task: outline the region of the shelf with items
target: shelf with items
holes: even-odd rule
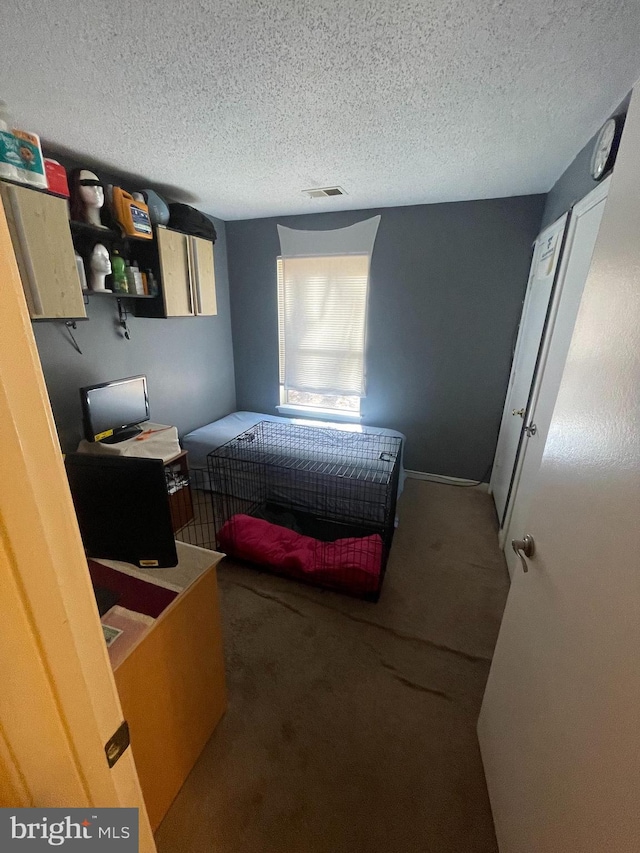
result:
[[[83,288],[83,293],[90,295],[104,294],[117,296],[154,299],[159,295],[154,283],[158,280],[157,275],[145,263],[137,264],[141,246],[146,242],[153,242],[135,237],[121,235],[114,229],[103,229],[88,223],[79,223],[71,221],[70,226],[74,249],[81,260],[84,268],[84,280],[91,284],[92,256],[98,246],[104,246],[100,250],[105,258],[108,256],[110,270],[106,275],[104,282],[106,290],[94,289],[89,286]],[[132,282],[127,283],[128,290],[116,290],[114,279],[115,268],[114,259],[119,256],[128,265],[134,265],[143,275],[137,283],[144,292],[131,292]],[[152,288],[157,292],[149,292],[148,287]]]
[[[126,243],[131,241],[140,242],[149,242],[149,238],[135,235],[123,235],[119,230],[107,227],[108,226],[101,227],[85,222],[70,220],[69,224],[71,232],[75,236],[84,235],[93,238],[98,238],[102,237],[109,242],[116,241]]]
[[[183,451],[165,463],[165,475],[172,522],[173,532],[176,533],[187,525],[194,517],[194,510],[190,484],[188,461],[188,451]]]
[[[211,316],[217,314],[214,256],[215,230],[211,226],[211,235],[200,225],[201,237],[161,225],[154,226],[152,235],[122,233],[112,209],[104,206],[104,194],[93,203],[83,198],[84,209],[79,209],[72,190],[70,206],[67,198],[38,187],[30,187],[9,181],[0,184],[10,220],[12,208],[16,209],[15,221],[10,221],[27,300],[32,319],[85,319],[90,296],[105,295],[118,299],[119,320],[127,338],[126,319],[127,305],[132,306],[134,316],[152,318]],[[84,170],[80,189],[100,188],[102,184],[94,173]],[[118,255],[133,268],[133,273],[127,272],[126,290],[121,262],[116,266],[113,262]],[[113,271],[121,284],[118,290],[114,285]],[[135,224],[128,224],[127,231],[135,228]],[[54,276],[50,275],[53,260]],[[86,213],[88,221],[80,220]]]
[[[87,235],[93,237],[104,237],[104,239],[111,241],[111,240],[120,239],[120,235],[116,230],[105,227],[101,228],[92,224],[78,221],[70,220],[69,224],[72,235]]]
[[[87,296],[103,296],[121,299],[153,299],[158,298],[154,295],[148,294],[135,294],[104,290],[105,291],[87,289],[83,289],[82,293]]]

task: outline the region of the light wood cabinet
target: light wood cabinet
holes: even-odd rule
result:
[[[132,751],[152,828],[157,828],[226,710],[227,700],[216,571],[215,565],[224,555],[177,542],[179,564],[173,569],[153,570],[153,576],[174,589],[182,587],[182,591],[138,639],[128,638],[127,631],[108,649],[124,717],[129,725]],[[127,576],[145,577],[144,572],[128,564],[100,559],[103,564],[125,571]],[[103,623],[109,624],[111,615],[108,611],[102,618]]]
[[[187,239],[185,235],[173,230],[162,228],[157,228],[157,237],[165,314],[168,317],[193,316],[193,302],[190,275]]]
[[[77,270],[65,199],[32,189],[3,183],[0,188],[25,295],[31,319],[86,318],[86,312],[80,281]]]
[[[209,316],[217,314],[217,305],[215,283],[214,256],[213,244],[208,240],[198,237],[189,237],[196,296],[195,303],[195,313],[200,316]]]
[[[157,239],[164,308],[164,316],[169,317],[194,316],[209,316],[217,314],[213,244],[208,240],[159,226],[156,232]]]

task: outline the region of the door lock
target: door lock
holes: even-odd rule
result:
[[[527,533],[522,539],[513,539],[511,543],[514,552],[517,554],[521,561],[523,570],[526,574],[528,571],[528,566],[525,558],[532,558],[535,553],[535,543],[533,537]]]
[[[537,426],[534,422],[528,426],[524,426],[524,431],[527,435],[529,437],[535,436],[537,432]]]
[[[123,721],[117,730],[104,747],[109,768],[113,767],[130,744],[130,738],[129,727],[127,721]]]
[[[525,409],[526,408],[522,408],[518,409],[513,409],[512,412],[512,416],[517,416],[524,417]]]

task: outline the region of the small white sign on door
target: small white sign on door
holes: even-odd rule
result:
[[[545,278],[553,274],[555,267],[555,260],[560,232],[555,232],[547,238],[545,242],[541,245],[536,274],[536,278]]]

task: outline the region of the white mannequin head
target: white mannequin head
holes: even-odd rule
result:
[[[98,243],[94,247],[90,258],[91,278],[91,290],[105,290],[105,277],[112,272],[111,262],[108,251],[103,244]]]
[[[103,207],[105,199],[104,190],[96,174],[88,170],[82,169],[78,175],[78,184],[77,188],[79,198],[84,208],[84,220],[97,227],[104,227],[100,220],[100,209]]]
[[[101,208],[104,203],[104,191],[96,174],[87,170],[81,170],[79,176],[79,194],[87,207]]]

